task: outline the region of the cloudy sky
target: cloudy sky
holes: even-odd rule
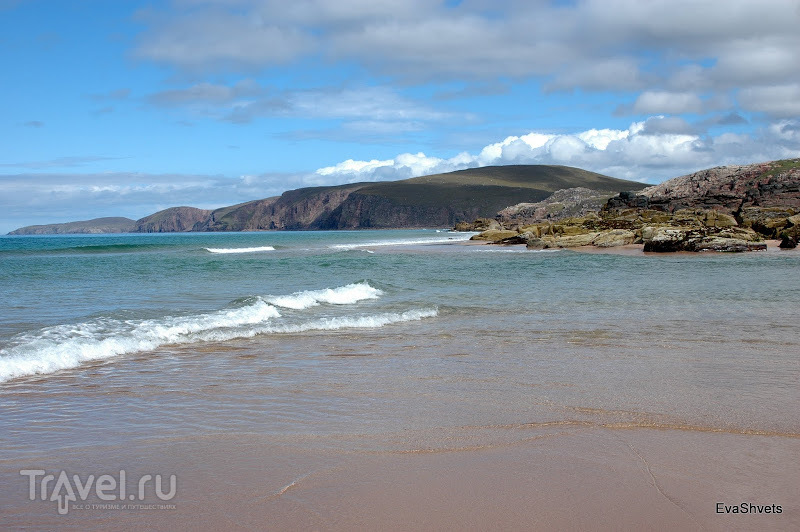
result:
[[[649,1],[605,0],[166,0],[162,1],[104,0],[0,0],[0,99],[0,233],[25,225],[120,215],[137,218],[174,204],[210,208],[274,195],[295,187],[402,178],[477,166],[505,164],[564,164],[651,183],[712,166],[800,156],[800,0]]]

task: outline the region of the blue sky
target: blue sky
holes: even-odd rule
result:
[[[172,205],[211,208],[274,195],[295,187],[402,178],[463,168],[499,164],[564,164],[651,183],[713,166],[800,156],[800,1],[572,1],[272,0],[70,1],[0,0],[0,63],[2,67],[0,133],[0,233],[25,225],[114,216],[141,217]]]

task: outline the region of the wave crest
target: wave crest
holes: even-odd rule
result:
[[[384,292],[364,282],[360,282],[332,289],[313,290],[297,292],[290,295],[272,297],[267,300],[272,304],[280,307],[298,310],[305,309],[325,303],[337,305],[352,304],[362,300],[379,298]]]
[[[220,254],[228,254],[249,253],[269,251],[273,251],[276,249],[272,246],[261,246],[259,247],[233,248],[203,248],[208,252]]]

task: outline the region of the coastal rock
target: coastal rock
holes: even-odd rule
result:
[[[526,244],[526,248],[532,250],[541,250],[547,248],[547,243],[542,239],[537,237],[533,237],[528,239]]]
[[[537,238],[533,233],[529,232],[520,233],[508,238],[502,239],[500,242],[494,242],[498,244],[509,245],[513,245],[528,244],[529,240]]]
[[[499,242],[506,239],[518,236],[518,231],[498,229],[492,229],[483,232],[477,235],[472,236],[469,240],[481,240],[495,242]]]
[[[687,245],[687,251],[708,251],[731,252],[758,251],[767,249],[767,245],[762,242],[755,242],[733,238],[728,238],[720,236],[706,236]]]
[[[608,199],[614,196],[615,192],[595,190],[583,187],[558,190],[544,200],[534,203],[520,203],[506,208],[498,212],[496,219],[506,226],[515,225],[523,226],[546,221],[557,221],[569,218],[581,217],[595,213],[605,204]]]
[[[646,226],[642,228],[642,237],[644,244],[644,251],[648,252],[707,251],[714,251],[737,252],[763,250],[767,247],[765,243],[761,242],[758,234],[751,230],[736,227],[717,230],[706,228],[693,228],[669,226],[665,227]]]
[[[696,231],[689,230],[685,228],[667,226],[661,227],[646,226],[642,228],[642,235],[645,252],[673,252],[686,250],[686,242],[691,238],[695,238],[699,236]]]
[[[693,209],[716,210],[729,214],[733,214],[747,207],[785,207],[800,208],[800,158],[754,164],[722,166],[671,179],[658,185],[646,188],[634,195],[622,194],[610,200],[609,204],[613,209],[624,206],[673,212],[682,209]]]
[[[608,231],[602,232],[593,239],[592,244],[598,247],[613,247],[631,244],[636,240],[636,234],[632,231],[621,229],[614,229]]]
[[[593,241],[600,233],[594,232],[583,234],[551,237],[547,237],[543,239],[546,243],[548,248],[566,248],[586,246],[591,245]]]
[[[498,230],[503,229],[502,225],[497,220],[490,218],[479,218],[470,223],[463,222],[457,225],[457,227],[469,227],[464,231],[479,231],[481,232],[489,230]]]
[[[793,249],[797,247],[800,240],[800,225],[794,225],[794,226],[781,232],[780,236],[781,240],[779,247],[783,249]],[[800,217],[798,216],[794,218]]]
[[[790,226],[795,225],[790,219],[796,218],[797,209],[788,207],[748,207],[741,210],[739,214],[743,227],[751,228],[761,234],[768,238],[777,238],[783,229]]]

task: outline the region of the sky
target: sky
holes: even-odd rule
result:
[[[652,183],[710,167],[800,157],[800,0],[649,1],[607,0],[279,0],[0,0],[0,234],[24,226],[122,215],[136,219],[173,205],[213,208],[273,196],[296,187],[398,179],[479,166],[517,164],[557,164],[575,166],[617,177]]]

